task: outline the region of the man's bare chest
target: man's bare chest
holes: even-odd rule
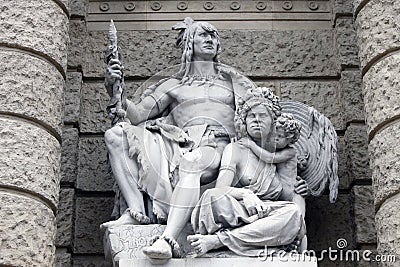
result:
[[[174,98],[177,104],[181,104],[191,102],[195,103],[200,102],[210,102],[221,103],[230,105],[234,105],[234,95],[233,91],[231,87],[223,84],[208,84],[202,84],[196,81],[191,85],[182,85],[169,92],[169,95]]]

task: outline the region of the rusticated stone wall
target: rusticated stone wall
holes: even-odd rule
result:
[[[310,249],[321,251],[329,247],[336,248],[336,241],[340,238],[347,239],[348,249],[366,250],[376,250],[376,237],[371,174],[369,167],[367,127],[365,121],[361,71],[354,25],[352,0],[334,0],[334,18],[330,29],[263,30],[253,31],[222,30],[220,34],[224,51],[221,57],[223,63],[234,66],[250,77],[259,85],[271,86],[282,99],[293,99],[312,105],[331,119],[339,135],[339,170],[340,184],[339,197],[336,204],[330,204],[327,195],[307,200],[307,222],[309,234]],[[88,0],[70,0],[70,35],[71,43],[68,49],[68,67],[65,94],[65,112],[62,139],[60,208],[57,219],[58,234],[56,239],[58,266],[105,266],[102,243],[102,233],[98,227],[101,223],[109,220],[113,205],[113,180],[109,171],[103,135],[110,125],[105,109],[108,101],[108,96],[103,86],[104,72],[103,52],[107,44],[107,28],[100,32],[87,30]],[[152,31],[132,31],[119,31],[118,36],[122,49],[129,97],[136,99],[142,90],[141,86],[149,77],[179,62],[180,51],[174,46],[175,32],[166,30]],[[341,262],[337,263],[326,260],[318,265],[322,267],[341,266],[375,266],[370,263]]]
[[[398,266],[400,258],[400,213],[399,209],[400,189],[400,145],[399,141],[400,120],[400,81],[399,77],[400,49],[400,2],[393,0],[359,0],[354,2],[354,13],[358,38],[360,65],[362,71],[364,100],[365,104],[369,151],[372,172],[376,228],[377,230],[378,252],[382,254],[391,254],[397,256],[397,263],[381,263],[381,266]]]
[[[59,199],[60,159],[63,107],[63,98],[67,61],[68,27],[69,22],[68,1],[50,0],[24,1],[16,0],[2,0],[0,11],[0,137],[0,266],[53,266],[55,252],[56,216]]]

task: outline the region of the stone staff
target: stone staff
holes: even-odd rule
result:
[[[126,114],[123,106],[126,105],[125,83],[124,82],[123,70],[121,70],[121,79],[117,79],[112,85],[106,85],[108,93],[111,97],[110,101],[107,107],[107,111],[112,121],[112,125],[125,120]],[[120,61],[121,57],[120,48],[118,47],[117,32],[116,28],[112,19],[110,22],[109,34],[108,35],[110,43],[106,51],[104,60],[106,64],[109,64],[110,60],[115,59]]]

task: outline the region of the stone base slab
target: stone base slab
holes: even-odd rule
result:
[[[273,267],[317,267],[317,262],[316,258],[311,257],[306,259],[302,261],[293,261],[290,259],[285,259],[271,258],[266,260],[262,259],[241,257],[243,258],[197,258],[175,259],[170,259],[167,263],[159,265],[153,265],[149,260],[143,259],[123,260],[119,261],[118,267],[150,267],[154,266],[171,267],[222,267],[220,266],[229,267],[241,267],[245,266],[258,267],[266,267],[264,266]]]

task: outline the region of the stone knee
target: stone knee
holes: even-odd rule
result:
[[[202,176],[206,176],[210,173],[217,171],[219,166],[221,157],[219,153],[213,148],[209,147],[203,147],[194,150],[185,154],[182,158],[179,165],[179,169],[180,173],[190,174]]]
[[[124,138],[123,140],[124,133],[121,124],[117,124],[117,125],[111,128],[106,131],[104,136],[106,145],[109,150],[118,148],[122,148],[124,145]],[[131,127],[136,127],[134,126],[133,126]]]

